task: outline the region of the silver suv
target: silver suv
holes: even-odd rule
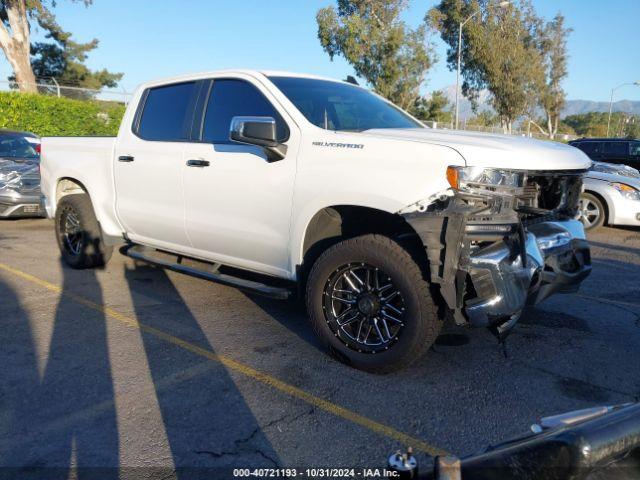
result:
[[[15,217],[40,217],[45,216],[40,188],[40,175],[39,171],[40,155],[40,139],[32,133],[0,130],[0,218]]]

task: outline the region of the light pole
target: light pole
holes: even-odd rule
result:
[[[462,35],[462,30],[465,24],[467,23],[479,13],[482,11],[477,10],[459,24],[458,48],[457,65],[456,87],[455,104],[455,129],[458,129],[459,119],[459,100],[461,61]],[[488,8],[497,7],[503,8],[511,4],[511,0],[507,1],[506,0],[494,5],[489,5]]]
[[[637,82],[629,82],[621,84],[611,90],[610,103],[608,118],[607,129],[607,135],[605,136],[609,137],[610,126],[612,111],[612,107],[614,92],[618,89],[624,86],[633,85],[640,86],[640,81],[635,81]]]

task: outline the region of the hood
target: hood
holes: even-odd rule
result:
[[[597,173],[602,174],[606,174],[639,179],[640,179],[640,173],[637,169],[621,164],[614,164],[603,162],[593,161],[592,166],[589,172],[589,175]]]
[[[385,138],[435,144],[449,147],[457,151],[464,159],[467,166],[471,166],[531,170],[569,170],[578,169],[585,170],[590,167],[591,161],[584,153],[575,147],[552,141],[537,140],[513,135],[505,135],[463,131],[455,131],[425,128],[414,129],[377,129],[367,130],[362,134]]]
[[[640,177],[636,177],[611,173],[602,172],[590,170],[586,175],[585,179],[597,180],[604,181],[610,183],[623,183],[631,186],[639,190],[640,190]]]

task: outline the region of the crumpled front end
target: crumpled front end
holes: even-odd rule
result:
[[[456,323],[490,327],[501,335],[507,332],[517,321],[526,305],[536,304],[555,293],[575,292],[591,270],[590,252],[581,223],[575,219],[582,182],[582,171],[550,172],[520,172],[522,181],[513,185],[471,185],[443,196],[422,210],[403,214],[419,235],[426,249],[430,264],[431,282],[439,285],[442,296],[453,313]]]
[[[523,251],[514,256],[514,247],[507,242],[498,242],[474,252],[470,257],[468,272],[471,285],[475,292],[475,297],[466,301],[464,307],[465,313],[471,324],[476,326],[509,325],[515,322],[526,304],[536,304],[555,293],[567,293],[577,291],[580,282],[588,276],[591,270],[589,246],[584,238],[584,233],[581,222],[574,220],[539,223],[527,229]],[[522,249],[522,245],[518,245],[517,249]]]
[[[37,161],[13,161],[0,159],[0,218],[15,217],[41,217],[45,215],[40,185],[40,176]]]

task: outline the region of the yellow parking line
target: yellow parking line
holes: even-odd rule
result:
[[[2,263],[0,263],[0,270],[4,271],[50,291],[58,293],[88,308],[102,313],[107,317],[131,327],[153,335],[169,343],[215,362],[219,362],[229,369],[242,374],[261,383],[272,387],[279,391],[312,405],[322,410],[366,428],[376,433],[397,441],[405,446],[411,446],[417,450],[433,455],[447,455],[447,452],[393,428],[368,418],[334,403],[316,396],[280,380],[266,373],[254,369],[225,355],[218,354],[181,339],[163,331],[138,321],[109,307],[99,304],[80,296],[64,291],[62,287]]]

